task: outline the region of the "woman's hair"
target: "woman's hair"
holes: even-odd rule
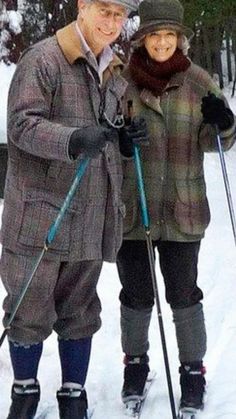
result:
[[[187,37],[181,32],[177,32],[178,38],[177,47],[184,53],[182,54],[186,56],[188,55],[188,51],[190,47],[190,43]],[[139,48],[143,46],[144,46],[144,42],[145,36],[143,36],[143,37],[132,43],[133,48]]]
[[[190,47],[190,43],[186,36],[187,35],[185,35],[181,33],[178,36],[178,41],[177,45],[180,50],[182,50],[183,55],[187,56],[188,55],[188,51]]]

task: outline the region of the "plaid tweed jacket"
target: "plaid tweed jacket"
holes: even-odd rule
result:
[[[103,86],[99,87],[98,75],[89,65],[82,53],[78,36],[73,23],[57,32],[56,36],[40,42],[27,50],[22,56],[15,73],[9,91],[8,114],[8,136],[9,160],[5,191],[5,198],[2,222],[1,240],[3,247],[22,254],[35,254],[43,245],[49,227],[56,217],[73,180],[78,162],[71,161],[68,155],[68,142],[71,135],[77,128],[98,124],[102,111],[105,111],[110,120],[114,120],[120,100],[128,83],[120,76],[121,62],[115,55],[109,67],[105,72]],[[114,261],[121,242],[124,208],[121,198],[121,186],[122,180],[121,163],[118,144],[109,143],[104,151],[98,158],[92,159],[80,184],[72,203],[50,248],[48,254],[58,254],[62,260],[84,260],[99,259]]]
[[[226,100],[207,72],[192,63],[186,72],[175,74],[160,97],[154,97],[150,91],[146,90],[139,92],[130,77],[128,70],[124,74],[129,83],[125,96],[126,101],[132,100],[133,106],[133,114],[143,116],[148,124],[150,142],[149,146],[142,147],[141,153],[148,206],[150,214],[152,235],[153,239],[158,239],[176,241],[193,241],[201,239],[210,220],[210,213],[206,193],[206,188],[203,163],[204,159],[204,152],[216,151],[216,133],[212,126],[203,124],[201,110],[202,97],[210,91]],[[125,159],[124,164],[123,199],[126,205],[126,215],[124,229],[124,239],[145,239],[141,222],[135,174],[133,161]],[[223,147],[226,151],[234,144],[236,137],[235,123],[230,129],[221,133]]]

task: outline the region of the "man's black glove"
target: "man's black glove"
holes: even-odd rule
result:
[[[123,156],[128,157],[133,157],[133,146],[134,144],[138,145],[143,144],[141,145],[146,145],[149,143],[147,127],[146,122],[144,118],[134,117],[131,122],[127,123],[127,120],[125,126],[119,130],[119,141],[120,151]]]
[[[69,142],[68,151],[69,155],[72,159],[76,159],[80,153],[84,153],[85,156],[92,158],[97,157],[103,149],[108,141],[115,142],[118,138],[116,130],[100,126],[89,126],[84,128],[78,129],[74,131],[70,138]]]
[[[223,100],[217,97],[212,93],[208,93],[208,95],[202,98],[201,110],[203,117],[204,122],[210,124],[216,124],[220,130],[225,130],[229,128],[233,125],[234,120],[234,116],[231,110],[227,108]]]

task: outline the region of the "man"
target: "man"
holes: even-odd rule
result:
[[[114,262],[122,239],[123,206],[120,197],[120,188],[122,179],[117,130],[120,122],[120,101],[127,84],[120,75],[121,61],[113,54],[109,45],[116,40],[130,11],[135,9],[135,1],[94,1],[78,0],[79,13],[77,21],[58,31],[55,36],[40,42],[26,51],[21,58],[10,86],[8,109],[8,138],[9,158],[1,236],[2,243],[1,276],[8,295],[4,300],[5,324],[35,263],[36,258],[41,250],[49,227],[55,219],[69,189],[80,159],[90,156],[91,160],[54,240],[42,261],[12,323],[8,335],[14,378],[12,389],[12,401],[8,419],[30,419],[35,416],[40,396],[40,387],[36,377],[44,341],[54,329],[57,333],[62,373],[62,386],[57,395],[61,419],[83,419],[87,417],[87,399],[84,387],[89,362],[92,336],[100,327],[100,302],[95,290],[103,260]]]

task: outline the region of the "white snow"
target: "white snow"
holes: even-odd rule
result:
[[[0,93],[1,97],[0,112],[0,143],[5,143],[7,142],[6,135],[6,129],[7,109],[7,95],[9,88],[10,82],[13,74],[15,70],[15,65],[11,65],[9,66],[0,61]]]
[[[9,12],[8,10],[9,22],[9,28],[13,33],[17,35],[17,34],[21,33],[21,25],[23,20],[21,15],[18,11],[10,10]]]
[[[199,415],[199,419],[236,419],[236,413],[236,265],[236,249],[228,210],[218,153],[206,155],[205,164],[208,196],[210,203],[212,218],[201,248],[199,266],[199,285],[203,288],[206,324],[208,333],[208,351],[204,361],[207,368],[208,398],[204,412]],[[120,345],[119,310],[119,296],[120,286],[115,265],[105,263],[102,272],[98,288],[103,307],[102,316],[103,324],[101,330],[93,337],[93,348],[86,388],[87,388],[90,406],[95,408],[93,419],[120,419],[124,418],[120,397],[123,369],[122,361],[123,357]],[[157,371],[156,379],[151,388],[147,402],[143,411],[142,419],[170,419],[171,417],[162,351],[160,340],[156,309],[154,309],[150,332],[150,357],[151,367]],[[50,407],[46,419],[58,419],[58,414],[55,393],[60,385],[60,369],[57,351],[56,335],[52,334],[45,343],[38,376],[41,384],[42,392],[38,415]],[[162,277],[157,265],[157,275],[173,386],[175,399],[177,405],[179,396],[178,360],[175,336],[170,310],[165,301]],[[9,358],[7,342],[6,338],[0,351],[0,419],[5,419],[10,403],[10,392],[12,381],[12,373]],[[0,89],[1,93],[0,120],[0,127],[5,126],[5,111],[7,86],[14,69],[0,64]],[[236,146],[225,155],[233,202],[236,207]],[[225,92],[236,114],[236,98],[230,99],[230,87]],[[5,292],[0,284],[0,301],[4,298]],[[0,334],[4,330],[0,324]],[[4,314],[0,310],[0,318]]]

